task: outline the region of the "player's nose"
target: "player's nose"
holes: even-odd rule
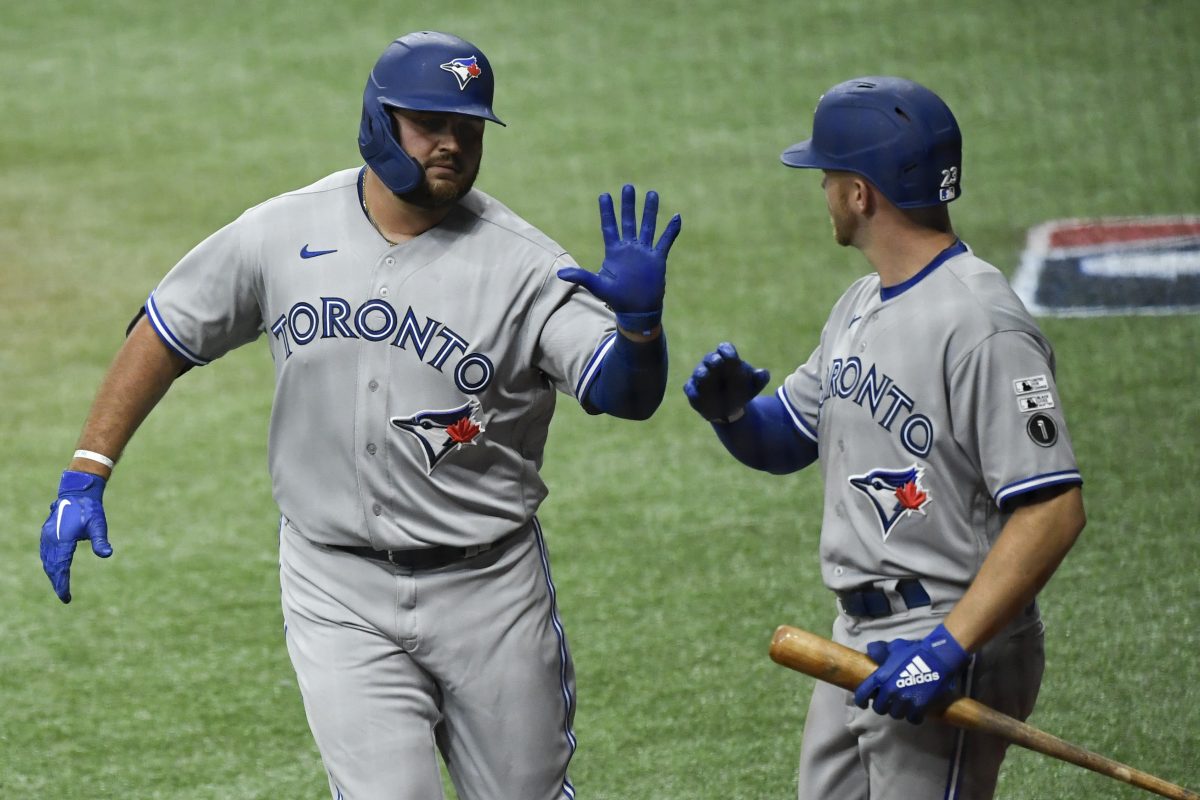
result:
[[[448,124],[443,130],[443,139],[447,147],[457,152],[465,149],[475,144],[482,138],[483,130],[483,121],[475,118],[460,115],[450,119]]]

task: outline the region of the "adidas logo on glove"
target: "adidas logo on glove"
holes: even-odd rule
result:
[[[905,670],[901,677],[896,680],[895,684],[897,688],[904,688],[938,681],[941,677],[939,672],[931,670],[921,657],[917,655]]]

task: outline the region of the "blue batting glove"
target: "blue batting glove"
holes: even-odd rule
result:
[[[627,183],[622,190],[622,231],[618,232],[612,198],[607,192],[599,196],[601,227],[605,248],[605,257],[598,274],[579,267],[563,268],[557,274],[559,278],[581,286],[608,305],[615,313],[618,326],[626,331],[648,334],[661,323],[665,285],[666,260],[671,247],[681,228],[681,217],[677,214],[672,217],[657,244],[653,245],[659,200],[656,191],[646,193],[640,232],[636,231],[635,188]]]
[[[684,386],[684,391],[692,407],[703,417],[711,422],[727,423],[740,418],[747,403],[761,392],[770,380],[769,370],[757,369],[741,359],[732,343],[720,343],[717,349],[704,357]]]
[[[873,642],[868,645],[868,656],[882,665],[855,690],[854,700],[859,707],[866,708],[873,697],[872,707],[877,713],[889,715],[896,719],[904,718],[913,723],[920,723],[929,707],[953,689],[959,671],[969,659],[969,655],[942,624],[921,641],[897,639],[887,643]]]
[[[89,473],[68,470],[63,472],[57,498],[50,506],[50,514],[41,530],[40,553],[43,567],[62,603],[68,603],[72,600],[69,585],[72,560],[79,540],[90,540],[93,553],[102,558],[110,557],[114,551],[107,539],[107,525],[101,498],[106,484],[105,479]]]

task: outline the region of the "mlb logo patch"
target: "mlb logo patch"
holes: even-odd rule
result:
[[[1013,385],[1015,393],[1019,395],[1031,392],[1040,391],[1046,391],[1049,387],[1049,383],[1045,374],[1018,379],[1014,381]]]
[[[1088,316],[1108,314],[1171,314],[1200,312],[1200,216],[1175,216],[1053,221],[1030,229],[1021,262],[1011,285],[1031,313],[1042,316]]]
[[[1018,401],[1018,406],[1021,412],[1025,413],[1040,410],[1050,409],[1056,407],[1052,393],[1047,392],[1023,396]]]

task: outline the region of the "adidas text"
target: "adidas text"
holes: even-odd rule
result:
[[[936,681],[940,679],[940,673],[935,672],[913,676],[909,676],[903,677],[897,680],[895,685],[899,688],[904,688]]]

